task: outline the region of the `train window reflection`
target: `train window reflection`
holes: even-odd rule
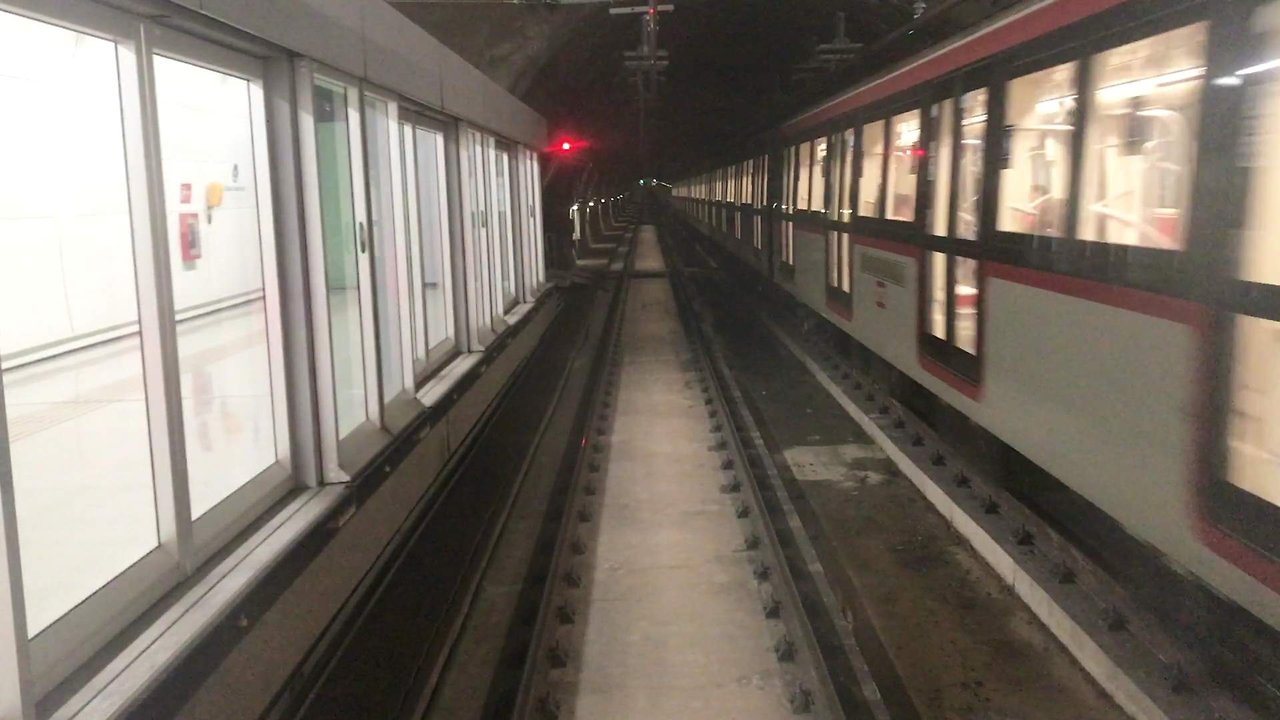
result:
[[[862,142],[863,154],[861,172],[859,180],[859,195],[858,212],[859,216],[879,217],[883,215],[880,200],[884,163],[885,121],[880,121],[862,126]]]
[[[1234,485],[1273,504],[1280,505],[1280,373],[1273,359],[1280,353],[1280,322],[1248,316],[1236,316],[1234,326],[1234,339],[1230,410],[1227,437],[1228,480]]]
[[[1007,92],[1006,115],[1010,124],[1006,128],[1005,166],[1000,175],[1000,207],[998,225],[1000,230],[1061,238],[1066,232],[1067,200],[1071,178],[1071,144],[1075,129],[1077,101],[1076,95],[1077,71],[1075,62],[1040,71],[1011,81]]]
[[[1093,88],[1086,132],[1079,233],[1080,238],[1112,243],[1178,250],[1184,249],[1191,187],[1195,169],[1200,100],[1206,69],[1206,25],[1202,22],[1104,52],[1093,59]]]
[[[896,220],[911,221],[915,218],[918,170],[923,151],[921,144],[921,114],[918,109],[894,117],[891,123],[890,136],[892,145],[888,173],[887,197],[888,209],[886,217]]]

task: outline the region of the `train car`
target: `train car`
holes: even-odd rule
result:
[[[421,438],[436,467],[443,466],[549,323],[542,230],[539,153],[546,140],[545,120],[384,2],[305,0],[266,4],[208,0],[97,2],[89,0],[0,0],[0,159],[0,638],[0,716],[15,718],[46,716],[108,717],[107,710],[60,706],[46,695],[107,643],[125,650],[102,677],[124,677],[129,658],[171,648],[156,670],[190,648],[285,552],[338,508],[347,488],[405,437]],[[381,523],[393,530],[433,479],[423,475]],[[112,703],[155,680],[148,669]]]
[[[749,158],[678,182],[675,204],[695,226],[907,377],[1053,476],[1159,554],[1274,628],[1280,628],[1280,393],[1274,362],[1280,355],[1280,203],[1280,1],[1223,2],[1182,0],[1033,0],[805,111],[759,140]]]

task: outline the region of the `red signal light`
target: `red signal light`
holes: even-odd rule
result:
[[[565,141],[560,144],[560,149],[567,152],[571,150],[573,146],[571,142]]]

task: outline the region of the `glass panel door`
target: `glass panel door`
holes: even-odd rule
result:
[[[395,208],[397,202],[393,172],[393,144],[397,143],[392,109],[388,101],[374,96],[365,96],[364,103],[365,140],[369,202],[369,227],[372,244],[375,300],[377,311],[377,327],[379,366],[383,405],[407,388],[404,370],[400,298],[402,278],[398,254]]]
[[[401,121],[399,128],[401,139],[401,174],[405,200],[403,208],[408,247],[408,281],[410,289],[410,342],[415,376],[426,369],[428,352],[427,329],[423,288],[423,230],[418,221],[420,213],[418,197],[419,185],[415,129],[411,123]]]
[[[117,45],[111,41],[0,11],[0,91],[6,102],[0,117],[0,155],[9,171],[0,173],[0,379],[3,383],[28,630],[34,636],[160,545],[148,402],[158,379],[144,372],[143,347],[156,341],[140,332],[139,287],[135,262],[135,230],[131,218],[130,191],[146,182],[127,173],[121,78],[137,69],[118,65]]]
[[[516,256],[514,242],[512,202],[512,193],[513,181],[511,167],[511,154],[508,149],[491,141],[493,164],[493,192],[492,196],[493,208],[495,253],[500,261],[494,265],[499,277],[500,299],[499,308],[505,313],[515,304],[517,287],[516,274]]]
[[[366,316],[371,311],[367,231],[362,220],[363,198],[353,190],[361,185],[358,93],[354,87],[322,77],[315,77],[312,87],[318,196],[312,199],[316,204],[320,221],[330,349],[337,436],[342,439],[377,413],[376,387],[372,393],[366,375],[374,369],[367,359],[372,346],[366,344],[372,324]]]
[[[498,304],[495,300],[495,285],[491,262],[491,243],[488,222],[488,187],[485,139],[479,132],[467,129],[465,140],[465,147],[468,157],[466,186],[470,233],[469,241],[474,262],[469,275],[475,282],[475,292],[478,300],[475,319],[476,329],[481,335],[492,330],[491,324]]]
[[[196,519],[278,460],[276,409],[273,404],[273,371],[268,336],[268,294],[264,278],[275,278],[275,270],[265,266],[273,257],[260,224],[259,171],[266,186],[266,169],[256,167],[254,113],[261,112],[260,95],[247,79],[158,55],[154,62],[167,226],[172,250],[170,258],[181,377],[191,515]]]
[[[445,140],[443,133],[418,126],[415,130],[418,177],[418,210],[423,243],[422,274],[422,293],[425,297],[428,348],[433,354],[452,347],[454,343],[453,319],[451,250],[449,240],[448,202],[446,189]]]

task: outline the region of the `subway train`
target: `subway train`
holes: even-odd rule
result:
[[[768,281],[1080,497],[1171,567],[1277,629],[1280,624],[1280,264],[1280,1],[1028,0],[965,33],[853,86],[746,142],[723,163],[675,183],[672,200],[682,217]]]
[[[0,706],[5,718],[64,717],[113,717],[214,627],[269,569],[352,498],[342,490],[384,464],[391,447],[420,437],[428,460],[443,467],[548,325],[539,153],[547,139],[544,119],[381,0],[293,0],[283,4],[213,0],[0,0],[0,159]],[[305,600],[310,615],[349,594],[372,559],[308,572],[323,589]],[[379,549],[434,478],[425,473],[385,511],[364,549]],[[78,670],[72,689],[50,694]],[[108,660],[85,662],[110,644]]]

